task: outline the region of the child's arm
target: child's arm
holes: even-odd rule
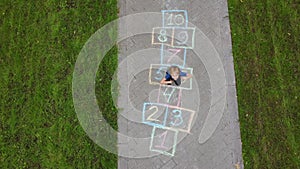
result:
[[[161,84],[172,84],[172,81],[166,81],[166,78],[163,78],[160,83]]]
[[[187,75],[182,77],[183,82],[191,78],[192,78],[192,74],[187,74]]]

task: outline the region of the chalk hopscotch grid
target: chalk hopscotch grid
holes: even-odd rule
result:
[[[164,46],[168,46],[172,48],[183,50],[183,60],[184,60],[182,65],[175,65],[183,69],[189,70],[190,74],[193,75],[193,68],[185,68],[186,56],[186,50],[194,48],[194,42],[195,28],[188,27],[188,16],[186,10],[162,10],[163,15],[162,16],[162,22],[163,27],[154,27],[152,30],[152,44],[154,45],[158,44],[161,45],[161,51],[160,55],[161,59],[160,60],[161,64],[150,64],[149,77],[149,84],[155,85],[159,85],[159,89],[158,94],[157,103],[153,103],[145,102],[143,106],[142,121],[143,123],[148,125],[153,126],[149,150],[152,151],[158,152],[165,155],[174,156],[176,148],[178,132],[180,131],[190,134],[191,126],[195,113],[195,111],[180,107],[179,106],[181,101],[182,91],[183,89],[188,90],[192,90],[192,78],[190,78],[190,84],[188,88],[181,87],[170,85],[163,85],[159,83],[152,80],[152,75],[153,67],[157,66],[160,71],[162,68],[167,68],[175,64],[164,64],[163,60],[164,58]],[[174,137],[172,149],[171,153],[162,150],[156,149],[153,146],[155,132],[157,128],[163,129],[167,131],[165,132],[171,131],[175,132]],[[161,106],[165,107],[164,119],[162,124],[155,124],[157,123],[147,121],[145,118],[146,109],[147,105],[152,105]],[[190,116],[189,116],[186,130],[176,127],[175,125],[177,122],[174,123],[170,122],[171,126],[172,124],[175,126],[169,127],[166,123],[170,114],[169,110],[174,109],[171,113],[178,111],[180,116],[181,121],[180,126],[183,120],[182,115],[182,111],[190,112]],[[176,106],[167,104],[162,104],[159,99],[161,92],[161,87],[166,86],[166,91],[168,88],[172,88],[172,92],[169,97],[167,101],[169,104],[169,100],[172,95],[174,90],[179,90],[178,102],[177,102]],[[175,35],[175,31],[181,29],[186,30],[186,34],[187,38],[186,43],[188,39],[188,34],[187,30],[192,30],[191,47],[185,46],[174,46]],[[185,24],[181,27],[180,25],[169,27],[165,25],[165,17],[167,13],[183,13],[184,16],[178,14],[175,16],[183,16]],[[167,38],[163,43],[159,38],[158,39],[159,42],[155,42],[155,38],[156,30],[160,30],[160,35],[162,35],[162,30],[166,31],[164,35],[166,39],[167,30],[171,31],[171,41],[169,42]],[[163,75],[159,72],[160,76],[161,74],[163,79],[164,77],[165,71]],[[151,117],[155,114],[151,114],[147,119],[151,116]],[[173,115],[173,119],[175,116],[177,117],[178,115]],[[171,14],[171,22],[173,18]],[[152,119],[150,119],[156,121],[158,120]],[[176,19],[174,23],[176,24]],[[169,43],[164,43],[164,42],[168,42]],[[158,107],[156,112],[158,111]]]

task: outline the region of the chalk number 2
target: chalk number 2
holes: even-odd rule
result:
[[[156,106],[152,106],[149,110],[155,109],[155,111],[149,116],[148,116],[147,120],[150,121],[154,121],[159,122],[159,120],[152,118],[158,111],[158,107]]]

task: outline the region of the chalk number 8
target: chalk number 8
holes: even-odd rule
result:
[[[165,29],[161,29],[160,32],[159,37],[158,35],[158,40],[161,42],[166,42],[168,40],[166,34],[167,33]]]

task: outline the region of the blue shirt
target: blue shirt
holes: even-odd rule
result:
[[[168,82],[171,78],[171,75],[167,72],[166,71],[166,76],[165,77]],[[181,71],[179,76],[187,76],[187,73],[183,72],[182,73]]]

